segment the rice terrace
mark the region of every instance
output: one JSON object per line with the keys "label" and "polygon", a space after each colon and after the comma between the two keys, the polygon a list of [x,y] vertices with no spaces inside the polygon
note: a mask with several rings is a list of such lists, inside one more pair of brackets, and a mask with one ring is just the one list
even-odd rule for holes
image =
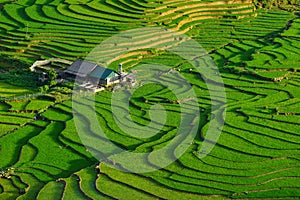
{"label": "rice terrace", "polygon": [[300,199],[300,0],[81,0],[0,0],[0,200],[63,199],[196,199]]}

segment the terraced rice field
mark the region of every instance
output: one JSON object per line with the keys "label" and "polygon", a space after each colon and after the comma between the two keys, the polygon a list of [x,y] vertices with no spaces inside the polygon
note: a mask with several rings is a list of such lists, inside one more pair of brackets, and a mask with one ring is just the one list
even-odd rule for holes
{"label": "terraced rice field", "polygon": [[[300,19],[298,15],[280,10],[257,10],[251,0],[232,1],[132,0],[107,1],[83,0],[20,0],[13,2],[0,0],[0,56],[9,56],[28,63],[28,67],[36,60],[54,57],[70,60],[86,57],[94,47],[107,38],[122,31],[136,28],[161,26],[188,35],[203,46],[218,66],[226,91],[226,113],[225,124],[219,139],[211,152],[202,159],[198,153],[214,116],[211,112],[211,100],[206,81],[196,71],[190,63],[170,52],[151,49],[151,45],[159,42],[164,46],[174,39],[173,35],[146,34],[138,31],[135,36],[141,41],[138,45],[143,48],[123,55],[115,54],[107,49],[101,49],[101,55],[114,58],[113,62],[108,67],[116,70],[118,63],[122,62],[125,71],[134,70],[139,64],[156,63],[170,66],[181,74],[191,85],[196,95],[201,115],[199,131],[187,151],[175,162],[160,170],[141,174],[128,173],[114,169],[114,163],[100,162],[85,148],[77,132],[74,121],[71,98],[61,101],[43,97],[7,99],[0,102],[0,199],[228,199],[255,199],[259,198],[282,199],[300,198],[300,146],[299,133],[300,129],[299,48]],[[137,138],[123,132],[113,118],[110,98],[114,95],[109,89],[95,95],[96,119],[100,124],[108,138],[120,147],[133,152],[151,152],[169,143],[178,129],[181,108],[171,91],[158,85],[153,84],[143,86],[135,92],[130,101],[130,109],[131,119],[141,125],[146,125],[150,123],[149,107],[158,103],[167,110],[168,117],[162,129],[154,138]],[[4,90],[6,83],[0,85],[0,96],[11,96],[11,91]],[[27,94],[27,89],[14,88],[15,96]],[[156,163],[150,155],[145,162]],[[205,68],[208,64],[205,60],[198,65]],[[87,112],[93,108],[88,105],[84,105]],[[94,132],[93,127],[85,126],[87,130]],[[129,49],[137,44],[125,44]],[[167,156],[173,157],[174,152],[167,152]],[[183,90],[179,84],[175,90]],[[105,149],[98,149],[102,153],[107,153]],[[158,117],[154,122],[161,123]],[[216,106],[223,106],[221,102]]]}
{"label": "terraced rice field", "polygon": [[0,83],[1,84],[0,89],[1,93],[0,91],[0,97],[12,97],[18,95],[23,95],[30,94],[34,92],[32,89],[33,88],[26,88],[18,86],[16,86],[3,82]]}

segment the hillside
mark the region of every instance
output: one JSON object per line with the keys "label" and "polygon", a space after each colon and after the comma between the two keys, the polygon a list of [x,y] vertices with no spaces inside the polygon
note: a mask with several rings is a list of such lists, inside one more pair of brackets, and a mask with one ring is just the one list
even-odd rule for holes
{"label": "hillside", "polygon": [[[269,199],[300,199],[299,157],[300,153],[299,117],[300,93],[300,22],[298,1],[270,1],[234,0],[225,1],[213,0],[162,0],[18,0],[12,1],[0,0],[0,98],[0,199]],[[162,82],[176,84],[172,89],[158,84],[141,85],[132,94],[127,105],[122,101],[111,102],[116,93],[110,88],[96,94],[84,96],[84,92],[79,93],[86,105],[77,99],[72,83],[40,82],[38,74],[28,71],[34,61],[55,58],[70,60],[91,58],[95,51],[99,54],[95,59],[113,60],[106,67],[116,70],[121,62],[125,71],[141,71],[142,76],[151,75],[149,71],[144,74],[140,67],[148,64],[169,66],[172,70],[182,75],[181,79],[175,75],[170,78],[157,75]],[[105,146],[108,138],[115,145],[129,152],[150,154],[146,157],[131,164],[145,163],[151,167],[162,161],[155,156],[156,151],[171,143],[180,129],[181,113],[188,114],[187,110],[199,110],[200,118],[195,117],[183,130],[198,126],[198,131],[184,154],[176,161],[161,169],[146,173],[128,173],[125,165],[113,162],[113,158],[117,153],[110,149],[92,146],[98,144]],[[224,126],[215,128],[222,132],[211,152],[206,157],[201,157],[201,149],[208,135],[209,127],[214,125],[219,115],[224,117]],[[203,53],[197,63],[184,58],[194,53],[190,45],[172,51],[165,47],[171,43],[182,44],[186,35],[198,42]],[[124,37],[108,48],[93,49],[107,39],[130,30],[134,30],[129,37]],[[134,137],[150,124],[155,124],[153,129],[160,129],[153,137]],[[114,116],[114,108],[125,109],[129,110],[121,126]],[[216,66],[215,76],[203,76],[197,69],[206,69]],[[188,88],[182,79],[189,83],[195,95],[195,99],[173,94],[186,94]],[[65,70],[69,65],[52,62],[48,67],[57,70]],[[133,134],[128,134],[122,127],[130,126],[132,121],[138,124],[140,129],[129,129]],[[99,123],[107,138],[97,135],[97,127],[92,126],[93,121]],[[162,157],[174,158],[177,148],[163,152]],[[163,34],[146,28],[160,27],[174,31]],[[162,109],[157,104],[166,109],[166,119],[164,124],[163,115],[155,115],[155,111]],[[106,156],[102,161],[94,157],[94,152]],[[222,77],[222,85],[212,77]],[[83,139],[79,131],[89,133]],[[91,145],[84,145],[85,138]],[[210,83],[217,83],[211,88]],[[226,92],[226,99],[221,95]],[[197,103],[195,107],[191,100]]]}

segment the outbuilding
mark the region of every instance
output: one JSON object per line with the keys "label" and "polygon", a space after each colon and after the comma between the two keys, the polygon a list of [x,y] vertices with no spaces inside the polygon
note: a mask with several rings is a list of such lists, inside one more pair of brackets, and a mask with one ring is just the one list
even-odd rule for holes
{"label": "outbuilding", "polygon": [[104,68],[100,66],[98,66],[90,73],[89,78],[90,76],[90,81],[96,84],[98,84],[102,86],[109,86],[113,84],[121,82],[120,81],[121,75],[115,71],[110,69]]}
{"label": "outbuilding", "polygon": [[97,66],[97,64],[91,62],[80,60],[82,59],[79,59],[77,60],[71,64],[71,65],[68,69],[64,71],[66,78],[73,78],[84,79],[88,78],[88,76]]}
{"label": "outbuilding", "polygon": [[65,78],[70,79],[74,79],[78,80],[83,83],[89,83],[94,85],[95,86],[109,86],[116,83],[119,83],[121,78],[121,74],[113,70],[106,68],[103,67],[97,64],[88,61],[84,61],[79,59],[72,63],[71,65],[68,69],[64,71]]}

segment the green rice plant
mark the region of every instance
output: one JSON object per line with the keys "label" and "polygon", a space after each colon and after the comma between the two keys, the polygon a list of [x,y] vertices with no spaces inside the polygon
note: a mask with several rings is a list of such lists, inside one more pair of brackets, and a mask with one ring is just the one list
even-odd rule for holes
{"label": "green rice plant", "polygon": [[[92,22],[87,23],[86,21],[79,20],[75,18],[69,17],[65,15],[64,15],[57,10],[57,6],[61,4],[61,2],[58,2],[57,5],[53,6],[43,6],[42,8],[43,12],[47,17],[48,18],[56,19],[54,23],[49,26],[51,26],[55,24],[63,24],[68,27],[69,26],[74,29],[77,28],[81,27],[83,28],[88,26],[88,24],[90,24],[94,26],[99,26],[99,24]],[[62,29],[61,25],[58,29]],[[53,4],[56,2],[52,2]],[[59,1],[61,0],[56,0]],[[45,27],[47,27],[46,25]]]}
{"label": "green rice plant", "polygon": [[[277,121],[275,122],[270,119],[260,118],[252,117],[255,118],[251,121],[260,122],[265,122],[266,127],[268,127],[273,128],[277,130],[282,130],[280,131],[287,133],[285,134],[298,135],[299,131],[298,133],[299,129],[294,125],[297,123],[292,124],[288,122],[290,121]],[[290,144],[286,144],[286,147],[282,149],[288,148],[291,149],[296,149],[298,145],[299,144],[291,143],[290,141]]]}
{"label": "green rice plant", "polygon": [[[6,31],[13,30],[17,27],[20,26],[20,23],[17,22],[12,19],[6,12],[2,12],[1,16],[0,17],[0,18],[2,22],[0,26],[0,27]],[[2,33],[1,34],[2,36]]]}
{"label": "green rice plant", "polygon": [[16,102],[10,101],[9,104],[11,106],[10,110],[18,111],[19,110],[25,110],[26,107],[29,102],[30,101],[14,101]]}
{"label": "green rice plant", "polygon": [[1,178],[0,179],[0,185],[4,192],[0,194],[0,198],[3,199],[14,199],[18,197],[19,193],[19,189],[13,184],[12,180]]}
{"label": "green rice plant", "polygon": [[8,133],[9,132],[10,132],[19,128],[19,126],[17,125],[4,124],[0,124],[0,137]]}
{"label": "green rice plant", "polygon": [[30,19],[26,14],[23,8],[24,8],[24,6],[16,4],[7,4],[6,6],[5,4],[4,11],[10,14],[8,15],[23,26],[20,27],[24,27],[27,26],[28,22],[30,21],[30,27],[40,27],[40,23],[39,23],[32,21]]}
{"label": "green rice plant", "polygon": [[29,138],[33,137],[38,134],[41,130],[42,129],[32,126],[27,125],[23,128],[21,128],[11,134],[5,135],[5,136],[1,138],[0,144],[2,148],[2,152],[0,155],[0,157],[3,162],[2,161],[0,167],[4,168],[2,167],[12,166],[18,159],[20,151],[23,145],[26,144]]}
{"label": "green rice plant", "polygon": [[39,199],[46,199],[48,200],[53,199],[57,199],[58,197],[62,197],[63,195],[65,184],[61,182],[53,181],[49,182],[40,190],[40,191],[37,197]]}
{"label": "green rice plant", "polygon": [[36,99],[38,100],[31,100],[29,104],[26,107],[27,110],[39,110],[44,109],[48,107],[53,104],[53,102],[49,100],[40,100]]}
{"label": "green rice plant", "polygon": [[[180,191],[184,188],[182,188],[178,190],[176,189],[179,189],[172,186],[174,185],[168,184],[169,188],[158,187],[157,183],[154,181],[159,181],[161,184],[161,179],[164,179],[155,176],[150,178],[147,178],[135,175],[132,175],[124,173],[120,173],[113,171],[115,170],[109,170],[112,171],[107,173],[109,173],[109,177],[111,177],[115,178],[120,181],[125,181],[131,185],[138,188],[145,189],[154,195],[156,195],[159,197],[163,198],[167,198],[169,199],[177,196],[178,197],[176,198],[185,196],[186,199],[187,195],[189,199],[194,199],[201,198],[201,195],[194,194],[183,192]],[[137,180],[141,184],[139,185],[135,184]],[[126,181],[126,178],[130,180]],[[189,187],[193,189],[193,186]],[[197,193],[201,192],[199,191],[199,189]]]}
{"label": "green rice plant", "polygon": [[20,192],[25,191],[25,189],[28,185],[23,182],[22,181],[20,177],[18,176],[12,176],[11,179],[14,185],[18,188]]}
{"label": "green rice plant", "polygon": [[[243,186],[236,186],[229,184],[228,185],[224,187],[223,183],[220,183],[212,181],[207,182],[205,181],[197,180],[192,178],[188,178],[180,176],[174,175],[171,179],[175,179],[176,181],[181,182],[193,184],[198,185],[204,184],[211,187],[215,187],[222,186],[223,189],[228,188],[228,190],[235,188],[236,193],[243,193],[246,189],[247,191],[262,190],[266,190],[276,188],[284,187],[286,186],[288,181],[292,181],[289,185],[293,187],[294,186],[298,187],[296,185],[298,181],[293,179],[298,179],[296,178],[280,178],[280,180],[279,180],[275,178],[267,181],[263,183],[256,185],[258,186],[252,185],[244,185],[248,188],[246,188]],[[173,180],[169,181],[171,182]]]}
{"label": "green rice plant", "polygon": [[32,125],[44,128],[48,125],[49,125],[50,122],[46,120],[38,119],[37,119],[33,121],[29,124],[33,124]]}
{"label": "green rice plant", "polygon": [[18,161],[16,164],[16,167],[22,166],[22,165],[27,163],[33,161],[35,157],[36,157],[38,153],[38,149],[36,147],[29,143],[26,143],[28,144],[22,146]]}
{"label": "green rice plant", "polygon": [[254,73],[258,74],[257,75],[263,78],[274,80],[274,79],[287,76],[290,73],[286,71],[258,71]]}
{"label": "green rice plant", "polygon": [[[124,10],[119,7],[121,5],[119,4],[114,4],[113,2],[104,4],[102,2],[101,7],[101,9],[99,9],[99,2],[94,1],[90,3],[89,2],[88,7],[85,8],[90,10],[89,14],[90,13],[92,13],[96,11],[100,12],[102,17],[104,13],[104,16],[109,13],[115,15],[119,17],[124,17],[129,19],[127,20],[132,20],[142,18],[144,14],[144,12],[137,12],[133,10]],[[118,20],[120,20],[119,18]]]}
{"label": "green rice plant", "polygon": [[46,109],[48,110],[41,115],[43,116],[50,120],[55,121],[65,121],[63,122],[70,120],[72,118],[71,113],[67,112],[66,112],[58,107],[57,105],[56,107],[48,109]]}
{"label": "green rice plant", "polygon": [[[49,23],[53,24],[57,24],[57,21],[54,20],[45,16],[42,11],[42,5],[36,4],[33,5],[28,7],[27,6],[24,10],[27,16],[31,18],[31,21],[36,21],[34,22],[40,23],[40,27],[42,27],[41,25],[46,22]],[[27,27],[29,28],[27,29],[31,31],[31,28],[36,28],[30,23],[28,23]]]}
{"label": "green rice plant", "polygon": [[141,191],[135,188],[129,187],[124,183],[116,181],[115,181],[108,176],[104,174],[101,174],[97,180],[96,185],[97,183],[97,188],[106,195],[113,198],[120,199],[126,199],[130,198],[141,199],[152,199],[155,198],[151,195],[150,195],[143,191]]}
{"label": "green rice plant", "polygon": [[[235,188],[235,191],[240,190],[238,191],[244,190],[249,187],[257,188],[271,180],[289,176],[296,172],[297,168],[291,168],[288,166],[295,164],[292,158],[288,159],[276,160],[268,160],[255,163],[251,165],[244,163],[240,163],[236,166],[236,162],[231,162],[218,157],[210,157],[211,161],[206,163],[211,163],[217,165],[223,165],[224,162],[223,170],[224,171],[229,168],[235,168],[236,172],[241,172],[244,170],[250,170],[253,174],[253,170],[259,171],[263,168],[270,168],[271,173],[263,173],[256,176],[241,174],[229,175],[225,173],[219,173],[223,171],[221,171],[219,169],[217,173],[204,171],[197,171],[192,169],[184,168],[184,169],[179,166],[175,166],[173,165],[169,167],[169,172],[173,174],[171,177],[181,175],[182,179],[193,178],[194,180],[211,181],[222,184],[226,184],[228,185],[223,187],[227,187],[231,184],[231,188]],[[275,165],[285,167],[284,170],[278,170],[275,168],[271,169]]]}
{"label": "green rice plant", "polygon": [[61,133],[59,137],[59,140],[67,147],[71,149],[72,149],[73,152],[85,158],[86,161],[90,162],[94,162],[95,159],[86,148],[90,146],[87,146],[83,145],[80,137],[79,136],[77,132],[77,128],[76,128],[73,120],[72,120],[65,122],[65,128]]}
{"label": "green rice plant", "polygon": [[121,0],[121,2],[137,9],[142,9],[144,10],[148,8],[148,9],[155,8],[157,7],[157,3],[152,1],[135,0]]}
{"label": "green rice plant", "polygon": [[12,107],[8,104],[4,102],[0,102],[0,111],[6,111]]}
{"label": "green rice plant", "polygon": [[158,171],[151,174],[153,174],[153,178],[142,175],[139,175],[122,172],[109,167],[104,164],[100,164],[101,171],[114,180],[121,182],[131,186],[131,187],[135,187],[140,189],[146,191],[151,194],[161,198],[172,198],[193,199],[197,199],[201,198],[205,199],[207,197],[185,192],[177,190],[171,189],[173,188],[161,187],[158,183],[154,181],[155,177],[160,177],[164,174],[160,174],[163,173]]}
{"label": "green rice plant", "polygon": [[82,191],[89,197],[93,199],[101,198],[102,199],[111,199],[96,188],[96,183],[98,175],[96,170],[94,166],[93,166],[91,167],[90,167],[83,169],[76,173],[80,178],[80,180],[79,185]]}
{"label": "green rice plant", "polygon": [[[82,15],[82,13],[86,13],[84,9],[75,5],[67,6],[69,5],[59,4],[57,8],[58,12],[59,12],[63,15],[77,19],[81,19],[81,20],[94,22],[103,23],[110,23],[115,21],[110,21],[108,17],[106,18],[104,18],[104,16],[97,14],[95,18],[94,15]],[[114,19],[116,20],[117,19],[118,21],[118,18]]]}
{"label": "green rice plant", "polygon": [[[123,0],[119,1],[73,1],[26,0],[4,5],[1,17],[0,33],[3,56],[11,56],[31,63],[37,59],[52,57],[62,57],[70,60],[85,56],[92,48],[106,38],[121,31],[137,27],[158,25],[183,31],[196,40],[208,50],[218,65],[226,87],[227,97],[227,117],[218,143],[206,158],[199,159],[199,150],[213,114],[210,114],[210,95],[205,82],[199,74],[188,72],[192,67],[185,61],[170,53],[155,51],[148,49],[156,40],[168,44],[172,38],[171,34],[160,38],[158,34],[136,33],[134,44],[149,51],[149,55],[143,55],[139,52],[132,56],[122,57],[109,67],[116,69],[119,62],[124,62],[127,71],[139,64],[150,63],[165,64],[179,71],[195,90],[201,110],[201,122],[199,132],[191,146],[179,160],[167,167],[158,171],[140,175],[121,172],[100,163],[100,175],[91,167],[96,161],[82,143],[72,117],[72,100],[54,105],[53,100],[31,99],[28,104],[25,100],[20,102],[10,101],[0,104],[1,122],[17,123],[17,126],[2,124],[5,133],[0,136],[1,153],[0,157],[2,169],[13,165],[18,168],[17,176],[13,178],[16,190],[12,190],[13,198],[26,199],[47,198],[51,195],[67,198],[126,198],[127,194],[134,198],[191,199],[209,199],[213,197],[203,195],[220,195],[213,198],[267,198],[300,196],[296,191],[300,182],[297,176],[299,159],[298,124],[299,76],[297,70],[288,70],[292,68],[297,69],[299,20],[294,20],[289,30],[284,30],[289,20],[296,18],[293,14],[281,11],[252,10],[253,6],[249,2],[219,5],[219,1],[187,2],[174,0],[162,1]],[[138,152],[151,152],[165,146],[176,134],[179,117],[180,105],[170,103],[177,100],[171,92],[157,86],[147,86],[133,94],[130,103],[130,117],[139,124],[146,125],[150,122],[149,106],[159,103],[168,111],[168,117],[165,126],[154,138],[138,139],[128,135],[118,127],[111,113],[111,93],[107,91],[96,94],[96,113],[99,124],[113,143],[127,150]],[[91,133],[90,138],[97,132],[97,128],[89,126],[89,118],[82,118],[84,126],[79,130]],[[33,121],[35,114],[16,113],[21,110],[31,110],[42,113],[36,115],[37,119]],[[102,57],[117,55],[106,50],[99,52]],[[288,74],[287,78],[275,83],[273,79]],[[151,154],[144,162],[156,163]],[[175,90],[179,92],[184,90],[180,82]],[[202,60],[200,66],[207,66],[207,60]],[[9,96],[15,92],[5,91],[5,97]],[[92,108],[86,105],[85,111],[92,112]],[[179,81],[164,78],[163,81],[174,82]],[[174,152],[165,152],[166,156],[172,156]],[[6,85],[2,85],[12,90],[17,88]],[[119,47],[132,47],[125,43]],[[9,131],[14,126],[17,130]],[[250,16],[256,12],[257,17]],[[162,121],[157,117],[156,122]],[[64,189],[64,182],[68,183]]]}
{"label": "green rice plant", "polygon": [[36,0],[35,3],[36,4],[42,4],[43,5],[48,4],[52,2],[52,0]]}
{"label": "green rice plant", "polygon": [[[65,129],[62,131],[61,136],[62,136],[66,138],[74,143],[81,144],[81,141],[79,136],[76,131],[76,127],[74,121],[72,120],[65,122]],[[75,148],[78,149],[78,148],[79,147]]]}
{"label": "green rice plant", "polygon": [[[298,107],[299,102],[295,102],[295,103],[288,104],[285,102],[286,103],[282,103],[281,106],[279,103],[278,108],[279,108],[278,110],[279,112],[284,114],[287,113],[294,113],[292,114],[300,113],[299,105]],[[296,116],[291,116],[294,117]]]}
{"label": "green rice plant", "polygon": [[70,42],[66,43],[60,42],[52,42],[47,45],[47,46],[52,47],[55,49],[59,50],[60,52],[61,50],[64,51],[81,52],[87,52],[91,51],[94,46],[92,45],[91,45],[87,47],[81,47],[83,46],[78,44],[76,45],[75,46],[70,44]]}
{"label": "green rice plant", "polygon": [[279,198],[285,198],[287,199],[296,197],[294,196],[299,196],[299,190],[297,187],[293,188],[287,188],[283,187],[285,188],[271,188],[267,190],[249,191],[247,191],[241,194],[238,194],[234,196],[231,197],[235,199],[238,198],[269,198],[267,197],[274,198],[274,196],[275,196]]}
{"label": "green rice plant", "polygon": [[[249,122],[247,123],[243,122],[245,121],[240,121],[241,126],[245,125],[246,126],[249,128],[243,130],[253,131],[254,133],[258,133],[266,135],[278,140],[289,142],[297,143],[297,139],[296,141],[297,136],[290,134],[286,135],[288,134],[279,131],[275,129],[270,129],[269,127],[260,125],[259,123],[255,123],[255,121],[250,117],[247,121]],[[288,154],[293,152],[288,150],[284,151],[286,152],[281,152],[275,150],[271,152],[274,152],[273,156],[275,156],[278,154],[284,153]],[[268,151],[266,151],[262,153],[268,153]],[[276,142],[276,140],[273,141]],[[234,126],[233,124],[232,126]]]}
{"label": "green rice plant", "polygon": [[79,183],[80,178],[76,175],[74,174],[67,178],[63,179],[65,182],[65,187],[63,192],[63,196],[61,196],[65,199],[82,199],[86,198],[86,195],[80,190]]}
{"label": "green rice plant", "polygon": [[[130,12],[138,14],[144,14],[145,9],[147,9],[147,7],[140,5],[142,4],[138,4],[134,1],[128,2],[125,1],[127,0],[116,1],[114,0],[106,3],[111,7],[115,7],[123,11],[124,12]],[[93,4],[98,5],[94,2],[91,2],[91,4]]]}
{"label": "green rice plant", "polygon": [[59,140],[59,134],[65,129],[64,123],[60,122],[53,122],[44,130],[37,136],[30,139],[30,143],[38,149],[38,153],[33,162],[39,163],[39,167],[36,169],[41,169],[48,168],[47,174],[48,173],[53,176],[57,176],[61,175],[63,176],[70,175],[70,169],[77,171],[81,168],[89,164],[90,161],[83,159],[81,155],[78,154],[73,150]]}
{"label": "green rice plant", "polygon": [[28,6],[29,6],[35,3],[35,0],[26,0],[24,1],[18,0],[15,2],[21,5]]}
{"label": "green rice plant", "polygon": [[[81,53],[83,52],[78,53],[76,52],[70,53],[70,55],[69,56],[65,54],[65,51],[59,50],[52,47],[49,47],[48,52],[48,53],[43,55],[42,57],[41,55],[41,59],[47,59],[53,57],[58,57],[63,59],[67,59],[68,58],[69,60],[72,55],[74,60],[76,57],[80,57],[81,56],[86,55],[86,53]],[[37,53],[41,52],[40,53],[45,51],[47,49],[42,46],[39,47],[33,51]]]}
{"label": "green rice plant", "polygon": [[28,187],[24,190],[27,191],[23,194],[20,194],[17,199],[20,200],[32,199],[36,199],[37,196],[39,192],[45,184],[38,179],[32,174],[28,173],[20,173],[18,172],[17,174],[26,185],[28,185]]}
{"label": "green rice plant", "polygon": [[8,97],[19,96],[32,93],[34,91],[33,88],[29,88],[12,85],[12,84],[0,81],[0,97]]}
{"label": "green rice plant", "polygon": [[31,118],[16,115],[8,114],[2,114],[1,112],[0,117],[1,123],[5,124],[20,125],[25,125],[23,124],[27,123],[33,119]]}

